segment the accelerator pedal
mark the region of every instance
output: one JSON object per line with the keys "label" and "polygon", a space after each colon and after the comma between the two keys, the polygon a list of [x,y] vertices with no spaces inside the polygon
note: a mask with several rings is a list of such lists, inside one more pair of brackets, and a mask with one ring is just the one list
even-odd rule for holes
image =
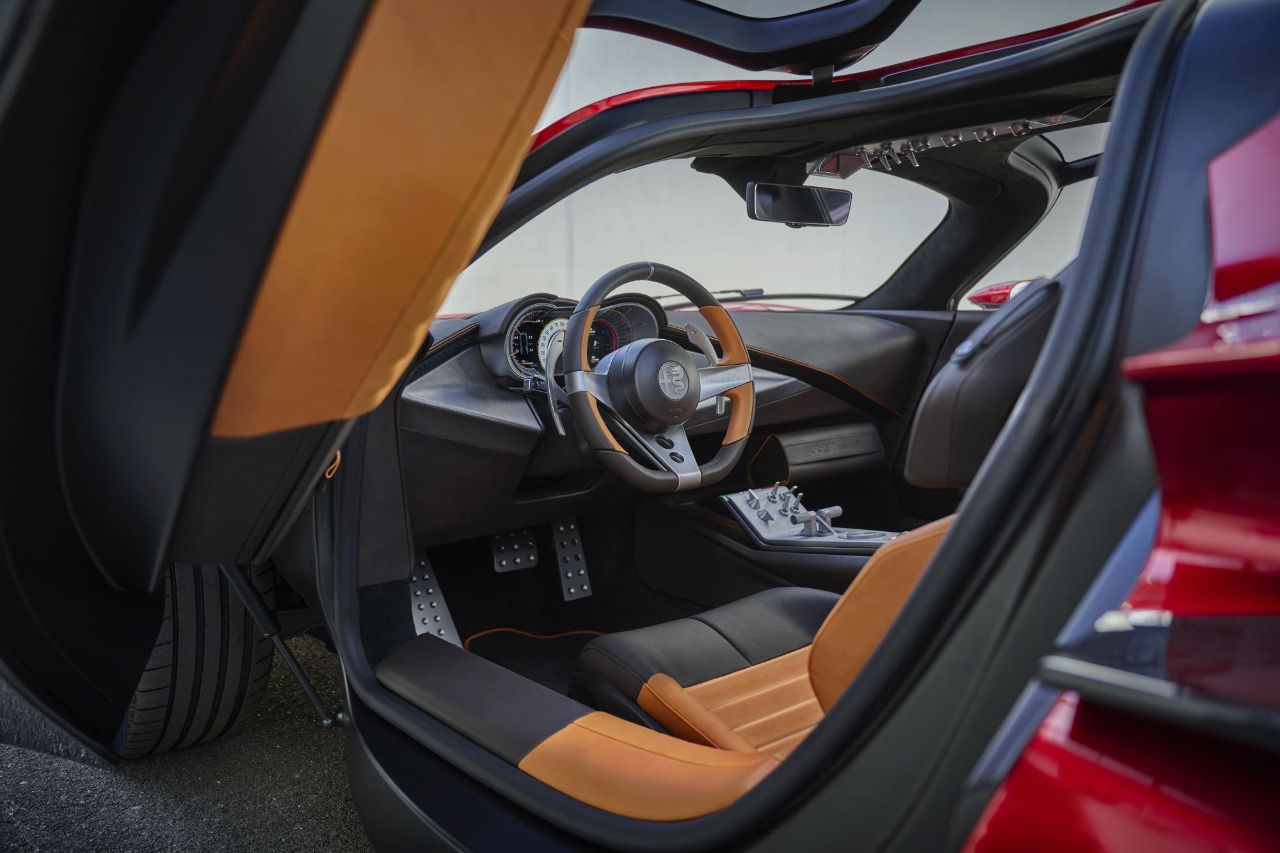
{"label": "accelerator pedal", "polygon": [[551,523],[551,529],[556,555],[556,565],[562,591],[563,600],[570,601],[589,597],[592,593],[589,574],[579,528],[576,518],[568,518]]}

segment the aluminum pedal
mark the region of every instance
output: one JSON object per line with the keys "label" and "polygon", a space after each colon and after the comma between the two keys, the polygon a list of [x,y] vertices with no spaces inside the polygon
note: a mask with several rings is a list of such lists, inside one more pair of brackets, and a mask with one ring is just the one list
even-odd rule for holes
{"label": "aluminum pedal", "polygon": [[556,555],[556,565],[564,600],[569,601],[589,597],[592,593],[589,574],[577,520],[573,517],[555,522],[551,526]]}
{"label": "aluminum pedal", "polygon": [[461,648],[462,642],[438,581],[427,557],[423,552],[409,579],[409,595],[412,618],[416,634],[420,635],[430,633]]}
{"label": "aluminum pedal", "polygon": [[530,568],[538,564],[538,555],[536,539],[531,529],[519,530],[487,536],[491,551],[494,571],[502,573]]}

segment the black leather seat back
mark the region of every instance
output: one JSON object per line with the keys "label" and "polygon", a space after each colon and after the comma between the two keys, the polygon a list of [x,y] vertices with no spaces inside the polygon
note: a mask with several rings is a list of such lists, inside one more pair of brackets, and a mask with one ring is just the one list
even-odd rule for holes
{"label": "black leather seat back", "polygon": [[968,486],[997,438],[1027,382],[1058,309],[1061,287],[1058,280],[1040,279],[973,331],[932,379],[920,403],[909,438],[904,474],[907,481],[918,487],[936,489],[962,489]]}

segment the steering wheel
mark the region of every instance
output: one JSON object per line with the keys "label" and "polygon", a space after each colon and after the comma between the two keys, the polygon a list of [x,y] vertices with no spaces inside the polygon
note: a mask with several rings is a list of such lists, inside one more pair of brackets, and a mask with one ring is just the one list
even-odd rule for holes
{"label": "steering wheel", "polygon": [[[706,288],[685,273],[663,264],[641,262],[621,266],[598,279],[583,296],[569,320],[564,341],[563,360],[569,405],[574,421],[587,444],[615,474],[639,490],[676,493],[721,481],[740,459],[753,424],[755,405],[753,378],[746,347],[729,314]],[[691,352],[671,341],[657,337],[634,341],[608,354],[592,369],[588,360],[588,335],[602,302],[611,292],[628,283],[647,280],[666,285],[687,298],[705,318],[719,342],[723,355],[718,355],[707,336],[692,323],[686,328],[692,340],[711,363],[701,367]],[[724,397],[732,403],[728,426],[719,450],[707,464],[699,466],[689,445],[685,425],[702,401]],[[601,406],[613,415],[613,423],[641,450],[649,466],[643,465],[620,444],[604,421]]]}

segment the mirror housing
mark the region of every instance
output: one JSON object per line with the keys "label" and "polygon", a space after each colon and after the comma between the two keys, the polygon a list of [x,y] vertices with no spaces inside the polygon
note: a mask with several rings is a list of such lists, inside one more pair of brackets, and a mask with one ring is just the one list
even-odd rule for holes
{"label": "mirror housing", "polygon": [[753,220],[769,222],[780,222],[794,227],[843,225],[848,221],[851,205],[851,192],[847,190],[799,185],[756,182],[749,182],[746,186],[747,215]]}

